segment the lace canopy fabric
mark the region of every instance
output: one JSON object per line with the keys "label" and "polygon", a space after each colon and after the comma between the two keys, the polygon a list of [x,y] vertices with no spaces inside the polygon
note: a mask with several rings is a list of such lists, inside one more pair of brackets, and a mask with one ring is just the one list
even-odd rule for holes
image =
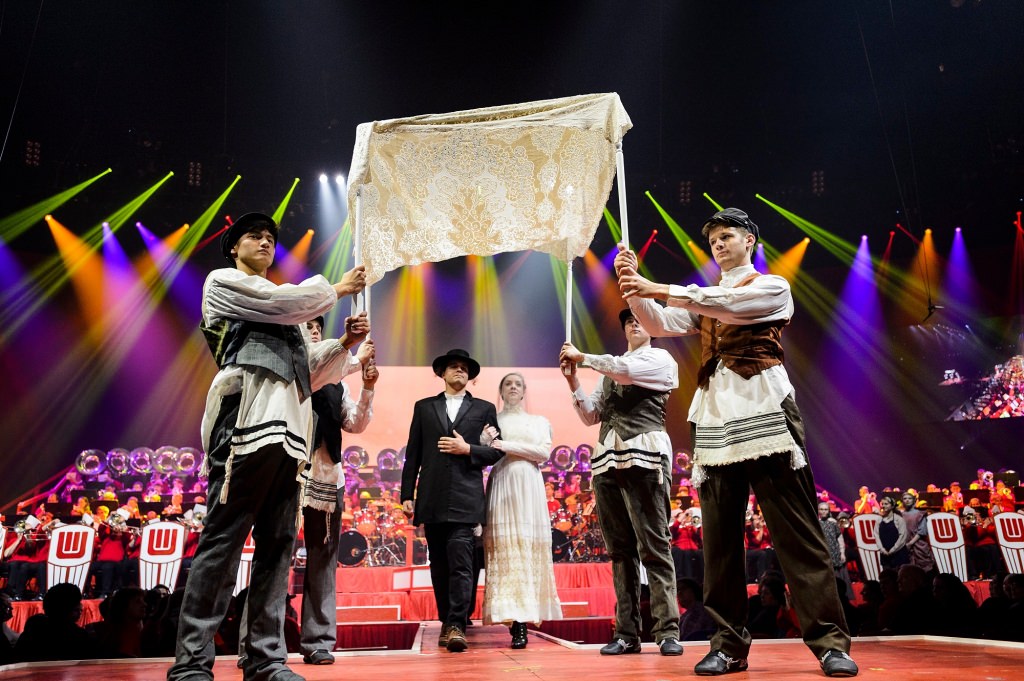
{"label": "lace canopy fabric", "polygon": [[632,124],[616,93],[588,95],[360,124],[357,129],[348,196],[349,215],[355,218],[357,192],[360,196],[361,257],[371,284],[398,267],[468,255],[483,256],[530,249],[546,252],[565,261],[584,255],[600,222],[615,172],[615,147]]}

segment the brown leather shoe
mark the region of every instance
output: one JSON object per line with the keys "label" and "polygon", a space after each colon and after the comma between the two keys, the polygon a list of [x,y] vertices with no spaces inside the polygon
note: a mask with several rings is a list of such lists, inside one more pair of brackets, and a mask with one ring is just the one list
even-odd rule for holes
{"label": "brown leather shoe", "polygon": [[447,640],[446,647],[449,652],[463,652],[468,648],[468,643],[464,633],[458,626],[452,625],[447,628]]}

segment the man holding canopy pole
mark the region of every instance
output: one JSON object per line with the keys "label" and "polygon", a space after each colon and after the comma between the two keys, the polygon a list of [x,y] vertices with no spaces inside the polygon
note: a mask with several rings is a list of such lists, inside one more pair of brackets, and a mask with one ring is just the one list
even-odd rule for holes
{"label": "man holding canopy pole", "polygon": [[[759,228],[742,209],[726,208],[713,214],[701,229],[723,274],[720,286],[681,286],[657,284],[639,275],[637,256],[622,245],[614,264],[622,292],[635,316],[656,336],[701,335],[702,357],[697,389],[688,414],[694,446],[692,483],[699,488],[706,566],[704,604],[719,627],[711,641],[711,651],[694,667],[698,675],[718,675],[745,670],[752,637],[746,627],[747,612],[743,536],[748,490],[752,488],[760,504],[790,589],[804,640],[827,676],[855,676],[859,669],[849,655],[850,635],[839,599],[830,555],[818,520],[816,489],[804,446],[804,426],[783,361],[782,332],[795,312],[790,283],[780,276],[759,274],[750,263]],[[659,306],[653,299],[667,300],[668,307]]]}
{"label": "man holding canopy pole", "polygon": [[[651,347],[649,334],[627,307],[618,314],[629,349],[621,356],[583,354],[568,341],[562,347],[559,360],[573,396],[574,407],[581,420],[588,425],[600,423],[600,433],[591,464],[592,481],[602,533],[612,562],[616,602],[615,630],[612,641],[601,649],[601,655],[640,653],[641,616],[640,612],[641,564],[647,571],[651,594],[652,633],[663,655],[682,655],[678,625],[679,616],[669,527],[672,443],[665,429],[665,408],[670,392],[678,386],[678,366],[666,350]],[[589,396],[582,390],[575,369],[583,361],[605,377]]]}

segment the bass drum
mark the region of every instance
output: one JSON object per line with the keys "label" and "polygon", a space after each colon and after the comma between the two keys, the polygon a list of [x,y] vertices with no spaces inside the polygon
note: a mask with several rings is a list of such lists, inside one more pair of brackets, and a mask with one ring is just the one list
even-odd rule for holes
{"label": "bass drum", "polygon": [[368,544],[366,539],[360,532],[353,530],[349,530],[340,534],[339,540],[338,561],[341,565],[352,567],[360,565],[364,560],[368,551]]}
{"label": "bass drum", "polygon": [[567,533],[572,529],[573,523],[573,516],[565,509],[560,509],[553,514],[552,515],[552,527],[557,530],[563,533]]}
{"label": "bass drum", "polygon": [[567,560],[569,556],[571,546],[571,542],[566,533],[558,529],[552,529],[552,558],[553,562],[562,562]]}
{"label": "bass drum", "polygon": [[353,525],[356,530],[365,537],[371,537],[377,535],[377,521],[375,512],[370,509],[364,509],[355,512],[353,516]]}

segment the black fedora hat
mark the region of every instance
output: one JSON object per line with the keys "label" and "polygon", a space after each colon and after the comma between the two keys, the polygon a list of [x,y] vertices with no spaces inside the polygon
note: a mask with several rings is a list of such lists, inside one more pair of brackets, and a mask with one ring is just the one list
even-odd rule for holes
{"label": "black fedora hat", "polygon": [[278,235],[278,227],[276,222],[271,216],[257,212],[251,212],[241,216],[231,224],[221,237],[221,247],[222,255],[234,266],[234,259],[231,255],[231,251],[241,237],[253,229],[260,230],[266,228],[273,234],[276,243]]}
{"label": "black fedora hat", "polygon": [[453,361],[464,361],[468,366],[468,378],[471,380],[477,377],[480,371],[480,366],[478,362],[471,358],[468,352],[463,349],[456,348],[456,349],[449,350],[447,354],[435,358],[432,363],[432,367],[436,376],[442,376],[448,365]]}

